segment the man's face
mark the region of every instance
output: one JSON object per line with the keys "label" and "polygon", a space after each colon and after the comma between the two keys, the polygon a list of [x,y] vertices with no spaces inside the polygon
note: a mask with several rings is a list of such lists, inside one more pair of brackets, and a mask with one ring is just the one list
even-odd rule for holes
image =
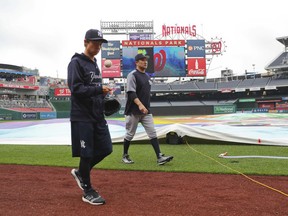
{"label": "man's face", "polygon": [[147,69],[148,65],[148,63],[147,58],[142,58],[144,59],[141,59],[137,61],[136,60],[136,65],[139,70],[140,68],[140,71],[145,71]]}
{"label": "man's face", "polygon": [[102,44],[102,41],[85,41],[86,45],[86,48],[87,52],[94,56],[98,54],[100,52]]}

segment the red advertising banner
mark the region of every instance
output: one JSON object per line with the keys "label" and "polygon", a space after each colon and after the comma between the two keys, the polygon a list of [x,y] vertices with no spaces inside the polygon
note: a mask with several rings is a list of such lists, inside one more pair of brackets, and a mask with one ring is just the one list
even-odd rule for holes
{"label": "red advertising banner", "polygon": [[120,59],[102,59],[102,64],[101,62],[102,70],[102,78],[110,78],[121,77],[121,66]]}
{"label": "red advertising banner", "polygon": [[198,77],[205,77],[206,75],[206,59],[204,58],[188,58],[187,61],[188,61],[188,65],[187,66],[188,72],[187,76]]}
{"label": "red advertising banner", "polygon": [[23,89],[34,90],[38,90],[39,88],[39,86],[30,86],[22,85],[10,84],[6,84],[2,83],[1,85],[0,83],[0,89],[1,87],[4,88],[10,88]]}
{"label": "red advertising banner", "polygon": [[276,103],[276,108],[280,110],[287,109],[288,109],[288,102],[286,101],[284,102],[280,102]]}
{"label": "red advertising banner", "polygon": [[71,93],[69,88],[55,88],[54,91],[54,96],[60,97],[58,96],[64,96],[68,97],[71,96]]}
{"label": "red advertising banner", "polygon": [[259,103],[258,106],[258,108],[265,108],[273,110],[275,107],[274,108],[274,103]]}
{"label": "red advertising banner", "polygon": [[36,77],[32,76],[28,76],[30,77],[23,77],[17,78],[18,81],[23,82],[27,82],[33,84],[37,83],[36,82]]}
{"label": "red advertising banner", "polygon": [[123,40],[122,43],[122,47],[130,47],[137,46],[135,47],[155,46],[185,46],[185,40]]}

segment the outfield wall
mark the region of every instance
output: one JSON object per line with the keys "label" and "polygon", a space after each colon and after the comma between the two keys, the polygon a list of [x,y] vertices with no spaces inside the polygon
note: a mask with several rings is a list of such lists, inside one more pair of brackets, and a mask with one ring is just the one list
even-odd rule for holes
{"label": "outfield wall", "polygon": [[187,115],[210,115],[214,114],[214,106],[181,106],[173,107],[175,106],[171,106],[169,107],[151,107],[151,112],[152,112],[154,116],[168,116]]}

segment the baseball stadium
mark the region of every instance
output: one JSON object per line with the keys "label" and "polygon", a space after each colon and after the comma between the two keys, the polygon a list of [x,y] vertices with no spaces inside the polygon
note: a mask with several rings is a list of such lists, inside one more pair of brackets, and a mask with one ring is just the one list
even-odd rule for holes
{"label": "baseball stadium", "polygon": [[[153,21],[121,22],[101,21],[100,25],[103,35],[117,38],[103,45],[101,53],[101,69],[103,83],[113,87],[113,93],[121,103],[120,110],[106,117],[113,142],[113,153],[106,159],[94,168],[92,173],[93,183],[107,199],[107,204],[99,207],[91,206],[79,200],[79,192],[75,188],[75,181],[70,174],[71,168],[78,166],[78,161],[71,157],[70,100],[71,93],[68,87],[66,79],[42,76],[37,69],[32,69],[22,66],[0,63],[0,134],[1,204],[0,215],[172,215],[287,215],[288,209],[287,170],[288,148],[288,36],[275,38],[283,46],[284,50],[279,56],[271,56],[271,62],[267,62],[264,74],[246,70],[242,75],[235,75],[231,69],[222,70],[219,78],[206,78],[215,56],[221,56],[226,50],[226,43],[220,38],[208,40],[196,33],[196,26],[162,26],[162,34],[155,36]],[[173,155],[174,159],[169,163],[159,167],[149,155],[153,155],[145,129],[139,124],[131,146],[131,152],[136,164],[126,165],[121,162],[122,146],[125,129],[126,77],[135,67],[134,56],[140,53],[149,57],[147,73],[152,81],[151,88],[151,110],[160,144],[165,153]],[[117,39],[122,35],[128,38],[124,40]]]}

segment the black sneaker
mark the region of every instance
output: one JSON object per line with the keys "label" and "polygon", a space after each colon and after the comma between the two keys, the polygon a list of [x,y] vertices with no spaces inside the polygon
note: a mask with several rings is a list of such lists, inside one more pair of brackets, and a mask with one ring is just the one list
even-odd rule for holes
{"label": "black sneaker", "polygon": [[93,189],[88,190],[90,191],[85,192],[83,196],[82,195],[82,199],[83,201],[88,203],[92,205],[101,205],[105,204],[105,200],[100,196],[98,192]]}
{"label": "black sneaker", "polygon": [[81,176],[80,175],[79,171],[75,169],[72,169],[71,171],[71,175],[73,176],[77,183],[77,184],[81,190],[84,190],[84,184]]}
{"label": "black sneaker", "polygon": [[134,162],[135,161],[131,160],[128,154],[124,154],[126,155],[123,155],[122,160],[123,163],[128,164],[133,164]]}
{"label": "black sneaker", "polygon": [[172,160],[174,157],[172,156],[165,156],[164,154],[160,153],[160,155],[158,159],[157,160],[157,164],[159,165],[163,165],[168,162]]}

